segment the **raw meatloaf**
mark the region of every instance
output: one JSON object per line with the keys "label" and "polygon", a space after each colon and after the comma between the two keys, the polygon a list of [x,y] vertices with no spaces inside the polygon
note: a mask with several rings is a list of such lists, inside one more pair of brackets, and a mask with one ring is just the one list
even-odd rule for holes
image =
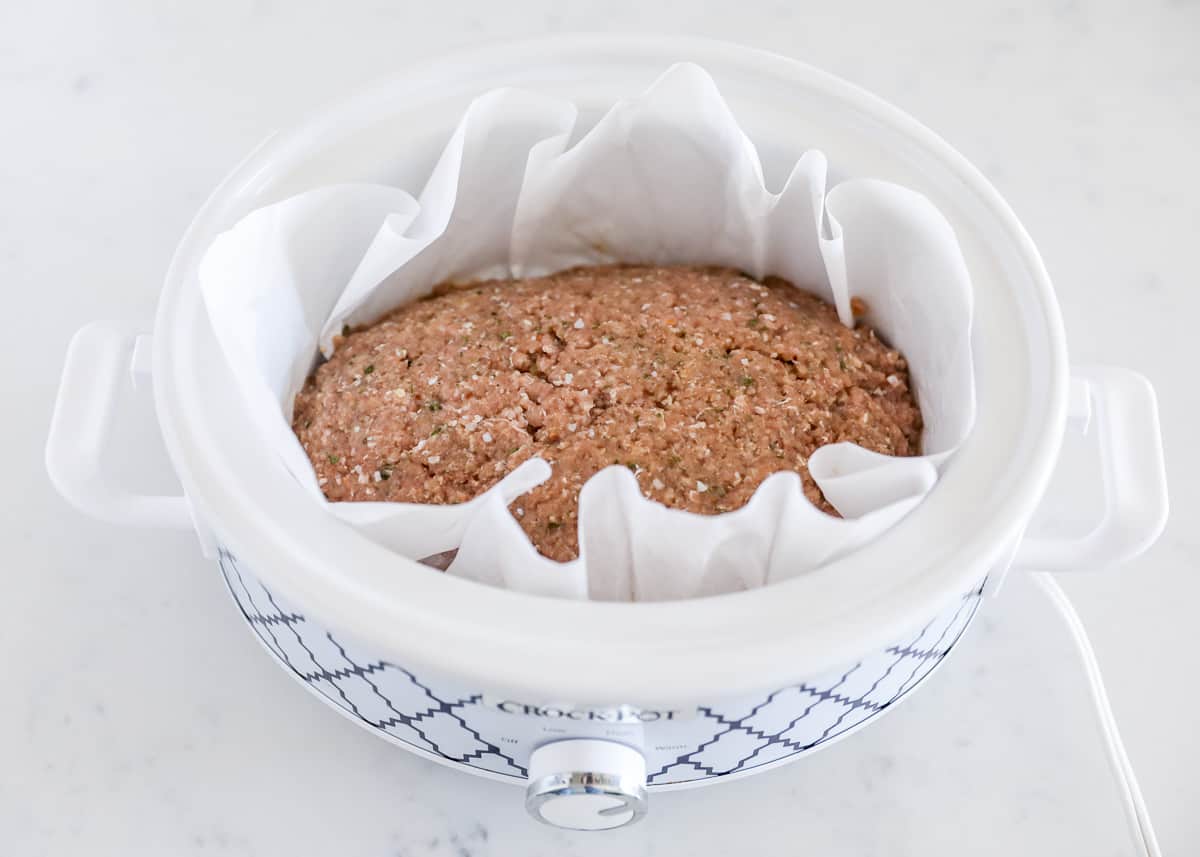
{"label": "raw meatloaf", "polygon": [[545,277],[446,286],[364,328],[348,331],[295,400],[294,426],[329,500],[455,504],[477,496],[535,454],[552,464],[552,478],[513,502],[511,509],[540,553],[561,561],[578,556],[578,493],[589,476],[612,464],[631,469],[644,495],[672,507],[710,515],[744,506],[765,476],[784,469],[800,473],[809,500],[833,513],[807,472],[808,457],[824,444],[847,440],[883,454],[918,455],[923,420],[910,389],[905,359],[864,325],[845,328],[830,305],[776,277],[760,282],[731,269],[698,267],[605,266],[576,268]]}

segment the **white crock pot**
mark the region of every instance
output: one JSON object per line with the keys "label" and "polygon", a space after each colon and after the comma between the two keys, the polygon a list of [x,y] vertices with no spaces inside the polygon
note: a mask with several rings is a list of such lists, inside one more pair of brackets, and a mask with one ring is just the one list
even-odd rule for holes
{"label": "white crock pot", "polygon": [[[60,493],[86,512],[118,523],[197,529],[204,550],[217,559],[237,605],[265,648],[322,699],[393,742],[471,773],[527,784],[527,806],[539,819],[564,826],[599,829],[630,822],[645,812],[646,791],[710,783],[793,760],[871,721],[921,682],[941,662],[1010,565],[1061,570],[1122,562],[1150,545],[1166,521],[1166,490],[1154,394],[1146,380],[1123,369],[1069,369],[1064,333],[1050,282],[1031,240],[997,192],[953,149],[914,120],[859,89],[793,60],[723,43],[673,38],[586,36],[494,46],[422,63],[265,141],[213,192],[183,237],[169,270],[153,327],[108,323],[89,325],[72,340],[47,447],[47,467]],[[356,180],[389,182],[417,191],[459,115],[474,95],[497,86],[520,86],[576,101],[584,125],[682,59],[705,66],[760,151],[769,184],[808,147],[829,155],[832,181],[851,174],[892,180],[926,194],[954,224],[975,285],[978,416],[973,433],[927,499],[899,525],[852,555],[788,582],[750,591],[688,601],[638,604],[564,601],[508,592],[444,575],[384,550],[320,509],[253,438],[196,287],[196,268],[213,237],[255,208],[317,185]],[[114,394],[131,364],[136,375],[151,374],[159,422],[185,497],[133,496],[109,485],[100,467]],[[1107,512],[1089,536],[1055,541],[1021,539],[1055,466],[1069,417],[1099,433]]]}

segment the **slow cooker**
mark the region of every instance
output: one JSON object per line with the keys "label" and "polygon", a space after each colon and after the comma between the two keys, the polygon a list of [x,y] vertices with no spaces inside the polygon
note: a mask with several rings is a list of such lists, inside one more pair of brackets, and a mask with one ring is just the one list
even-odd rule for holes
{"label": "slow cooker", "polygon": [[[221,183],[197,214],[172,259],[153,325],[105,322],[82,328],[70,345],[45,455],[57,490],[84,512],[116,523],[196,529],[203,552],[215,559],[238,609],[267,651],[321,700],[395,744],[466,772],[523,785],[527,810],[546,823],[585,829],[617,827],[644,815],[649,792],[717,783],[795,760],[870,723],[917,688],[946,657],[1011,566],[1063,571],[1124,561],[1145,549],[1160,533],[1168,510],[1154,391],[1144,378],[1125,369],[1069,367],[1063,327],[1049,277],[1022,224],[982,175],[941,139],[902,112],[843,81],[791,59],[720,42],[661,37],[575,36],[481,48],[426,61],[268,138]],[[673,62],[691,60],[707,69],[761,153],[767,180],[810,147],[829,154],[831,179],[859,174],[893,181],[924,193],[948,217],[959,239],[975,288],[974,342],[978,403],[975,429],[929,496],[903,521],[867,546],[809,574],[767,587],[706,598],[652,603],[570,601],[510,592],[448,576],[387,551],[320,509],[254,439],[198,292],[196,268],[213,238],[252,210],[318,185],[351,181],[387,182],[415,191],[471,97],[498,86],[516,86],[574,100],[585,128],[616,100],[642,90]],[[131,368],[135,379],[151,378],[158,421],[184,493],[178,497],[133,495],[109,483],[101,465],[115,397]],[[1094,431],[1105,488],[1104,514],[1086,536],[1024,539],[1066,437],[1080,437]]]}

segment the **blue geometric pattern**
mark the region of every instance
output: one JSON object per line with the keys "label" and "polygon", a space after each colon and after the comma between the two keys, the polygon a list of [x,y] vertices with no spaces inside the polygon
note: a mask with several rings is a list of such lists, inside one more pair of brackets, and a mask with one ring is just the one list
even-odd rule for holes
{"label": "blue geometric pattern", "polygon": [[[650,786],[714,778],[794,758],[851,730],[896,702],[922,681],[953,647],[975,614],[982,595],[982,583],[906,640],[891,646],[838,673],[761,694],[701,706],[691,718],[645,724],[645,744]],[[526,778],[525,762],[532,747],[500,747],[499,736],[482,734],[478,714],[484,709],[482,692],[440,680],[420,679],[404,668],[359,649],[352,641],[333,635],[265,587],[227,551],[221,550],[218,557],[225,580],[246,621],[277,659],[330,702],[391,737],[460,764],[519,779]]]}
{"label": "blue geometric pattern", "polygon": [[700,708],[701,713],[723,727],[698,747],[650,771],[649,783],[679,782],[721,776],[753,769],[802,754],[851,730],[893,704],[919,684],[951,650],[975,614],[984,588],[982,584],[937,617],[908,642],[887,647],[883,652],[864,659],[831,680],[806,682],[780,689],[767,696]]}
{"label": "blue geometric pattern", "polygon": [[436,692],[400,666],[351,652],[328,632],[322,630],[265,588],[254,576],[243,572],[233,555],[222,549],[218,557],[226,582],[245,619],[271,652],[294,673],[334,704],[349,711],[369,725],[393,737],[456,762],[524,779],[527,770],[469,726],[456,711],[480,701],[481,695],[444,688]]}

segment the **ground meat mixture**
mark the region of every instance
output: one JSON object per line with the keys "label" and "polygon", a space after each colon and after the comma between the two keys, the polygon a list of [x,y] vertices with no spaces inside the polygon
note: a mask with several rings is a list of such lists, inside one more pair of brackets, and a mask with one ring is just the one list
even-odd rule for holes
{"label": "ground meat mixture", "polygon": [[807,472],[808,457],[823,444],[849,440],[881,454],[918,455],[922,420],[911,392],[905,359],[863,325],[846,329],[831,306],[776,277],[760,282],[728,268],[607,266],[578,268],[541,278],[448,286],[338,340],[334,356],[317,369],[295,401],[294,426],[329,500],[459,503],[480,495],[522,462],[537,454],[552,464],[553,477],[512,504],[512,512],[542,554],[561,561],[578,556],[577,509],[579,491],[589,476],[609,465],[629,467],[645,495],[668,506],[705,515],[744,506],[765,476],[784,469],[800,473],[809,500],[833,513]]}

